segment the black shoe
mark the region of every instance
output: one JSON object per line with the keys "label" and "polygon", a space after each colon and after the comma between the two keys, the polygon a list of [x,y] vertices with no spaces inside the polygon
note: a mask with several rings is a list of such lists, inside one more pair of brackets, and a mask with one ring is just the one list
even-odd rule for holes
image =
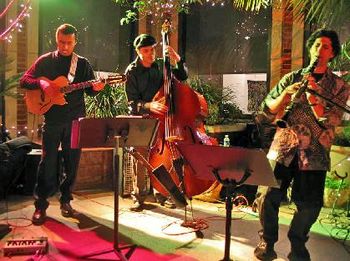
{"label": "black shoe", "polygon": [[277,255],[275,251],[274,250],[273,244],[269,244],[267,243],[263,240],[262,239],[256,248],[255,247],[254,254],[257,259],[265,261],[270,261],[276,259],[277,257]]}
{"label": "black shoe", "polygon": [[289,253],[287,257],[289,261],[309,261],[311,260],[310,255],[308,251],[305,246],[304,244],[303,246],[293,247],[292,248],[291,252]]}
{"label": "black shoe", "polygon": [[36,209],[32,217],[32,223],[35,225],[40,226],[40,225],[44,224],[44,223],[46,219],[46,210]]}
{"label": "black shoe", "polygon": [[135,201],[133,205],[128,209],[135,212],[141,212],[143,209],[143,203],[138,202],[140,201]]}
{"label": "black shoe", "polygon": [[61,203],[60,210],[61,208],[61,215],[64,217],[74,217],[78,215],[78,212],[72,208],[73,207],[69,204],[71,203]]}

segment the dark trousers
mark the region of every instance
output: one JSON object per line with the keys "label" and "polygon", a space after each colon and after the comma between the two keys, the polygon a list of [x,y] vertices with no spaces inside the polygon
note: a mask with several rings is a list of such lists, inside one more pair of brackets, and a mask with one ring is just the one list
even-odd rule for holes
{"label": "dark trousers", "polygon": [[[72,191],[80,158],[81,150],[79,149],[71,149],[70,143],[71,139],[71,123],[61,124],[53,124],[44,124],[43,128],[42,147],[42,157],[38,168],[36,185],[34,191],[35,203],[35,207],[41,209],[46,209],[49,205],[47,198],[54,195],[57,190],[57,182],[59,182],[60,198],[60,203],[68,203],[73,199],[72,195]],[[57,177],[60,166],[60,162],[58,162],[59,157],[59,149],[60,143],[62,148],[63,168],[63,172],[58,179]]]}
{"label": "dark trousers", "polygon": [[323,195],[326,171],[303,171],[298,169],[297,159],[295,159],[289,167],[286,167],[277,163],[274,171],[274,175],[280,184],[280,188],[269,188],[266,194],[259,197],[257,201],[260,215],[260,221],[263,227],[261,235],[268,244],[273,244],[278,241],[278,218],[279,208],[283,195],[293,180],[292,189],[292,200],[295,202],[297,209],[294,214],[288,234],[288,237],[293,247],[303,246],[308,239],[308,234],[311,227],[317,219],[318,216],[323,205]]}

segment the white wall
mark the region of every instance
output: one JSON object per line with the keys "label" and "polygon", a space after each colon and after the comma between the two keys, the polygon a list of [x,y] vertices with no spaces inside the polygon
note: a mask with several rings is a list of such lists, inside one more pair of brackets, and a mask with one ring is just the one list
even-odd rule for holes
{"label": "white wall", "polygon": [[240,108],[244,113],[250,113],[248,110],[248,86],[247,82],[248,80],[257,81],[266,81],[267,79],[267,74],[265,73],[258,73],[256,74],[224,74],[223,77],[223,86],[233,90],[234,93],[236,97],[236,100],[234,101]]}

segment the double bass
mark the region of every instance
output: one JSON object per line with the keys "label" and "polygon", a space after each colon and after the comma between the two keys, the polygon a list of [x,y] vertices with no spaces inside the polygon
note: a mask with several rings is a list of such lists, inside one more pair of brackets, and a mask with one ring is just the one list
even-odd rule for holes
{"label": "double bass", "polygon": [[[206,190],[211,186],[212,181],[202,180],[194,171],[189,164],[186,163],[176,147],[176,143],[183,143],[190,144],[199,143],[209,145],[217,144],[216,140],[206,135],[204,125],[204,119],[208,114],[208,106],[203,96],[192,89],[189,85],[179,81],[172,75],[170,62],[170,58],[166,53],[165,49],[169,44],[169,33],[170,23],[167,19],[162,26],[163,59],[164,63],[163,71],[164,81],[163,86],[154,97],[152,101],[164,101],[168,108],[168,110],[164,116],[153,115],[159,119],[160,123],[154,146],[150,149],[149,163],[155,168],[161,165],[165,166],[168,172],[175,183],[188,198],[200,194]],[[151,180],[153,187],[166,197],[168,193],[155,177],[151,174]]]}

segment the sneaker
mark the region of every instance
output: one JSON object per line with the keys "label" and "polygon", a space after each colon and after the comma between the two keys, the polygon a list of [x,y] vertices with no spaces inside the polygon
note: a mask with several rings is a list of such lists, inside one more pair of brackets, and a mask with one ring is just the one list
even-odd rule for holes
{"label": "sneaker", "polygon": [[143,203],[138,202],[140,201],[135,201],[133,205],[128,209],[135,212],[141,212],[143,209]]}
{"label": "sneaker", "polygon": [[167,208],[174,209],[176,208],[176,206],[172,199],[170,198],[166,199],[163,203],[160,204],[163,206]]}
{"label": "sneaker", "polygon": [[167,207],[165,208],[175,209],[176,207],[176,206],[173,200],[169,197],[168,198],[160,194],[155,196],[156,200],[156,202],[162,206]]}
{"label": "sneaker", "polygon": [[277,257],[277,255],[275,251],[274,250],[273,244],[269,244],[267,243],[263,240],[262,239],[256,248],[255,247],[254,254],[257,259],[265,261],[270,261],[276,259]]}

